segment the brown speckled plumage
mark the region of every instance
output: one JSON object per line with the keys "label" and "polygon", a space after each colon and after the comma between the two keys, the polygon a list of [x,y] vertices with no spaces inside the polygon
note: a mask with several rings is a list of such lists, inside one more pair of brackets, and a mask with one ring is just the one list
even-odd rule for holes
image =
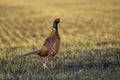
{"label": "brown speckled plumage", "polygon": [[[58,52],[60,45],[60,38],[57,30],[52,30],[52,31],[48,37],[45,41],[45,43],[44,43],[42,48],[41,49],[41,53],[38,54],[42,57],[46,57],[47,56],[49,58],[50,58],[54,57],[57,52]],[[45,53],[46,55],[44,55]]]}

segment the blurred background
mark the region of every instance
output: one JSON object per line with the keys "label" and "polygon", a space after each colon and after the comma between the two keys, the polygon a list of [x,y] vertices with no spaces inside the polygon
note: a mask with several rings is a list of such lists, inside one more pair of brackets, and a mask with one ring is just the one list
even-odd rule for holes
{"label": "blurred background", "polygon": [[120,23],[120,14],[119,16],[120,10],[120,1],[118,0],[105,0],[107,1],[101,0],[102,1],[94,0],[65,0],[51,0],[9,0],[11,1],[6,0],[2,0],[1,2],[0,0],[0,32],[1,30],[0,39],[0,45],[6,46],[5,45],[5,44],[9,44],[11,46],[18,46],[18,44],[29,45],[33,45],[34,42],[37,41],[43,42],[44,38],[48,33],[49,35],[50,29],[51,29],[53,20],[57,17],[61,18],[64,21],[60,24],[59,31],[60,29],[60,34],[62,38],[63,42],[67,42],[71,44],[72,42],[79,43],[85,43],[87,42],[91,44],[98,44],[103,43],[107,44],[112,43],[114,44],[119,43],[120,39],[120,34],[119,29]]}

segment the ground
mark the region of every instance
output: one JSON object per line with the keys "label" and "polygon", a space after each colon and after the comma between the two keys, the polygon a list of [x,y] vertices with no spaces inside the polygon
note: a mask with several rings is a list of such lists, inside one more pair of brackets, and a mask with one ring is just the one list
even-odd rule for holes
{"label": "ground", "polygon": [[[18,0],[2,0],[0,3],[0,60],[0,80],[119,80],[120,76],[120,19],[120,1],[118,0],[89,0],[51,0],[53,1],[47,0]],[[16,59],[17,56],[24,54],[31,51],[40,49],[45,40],[49,33],[50,33],[53,21],[57,17],[63,20],[59,25],[59,32],[61,39],[61,44],[60,49],[58,53],[55,57],[53,61],[54,61],[54,68],[47,70],[42,69],[43,59],[36,55],[31,56],[19,59]],[[49,62],[48,65],[49,67]]]}

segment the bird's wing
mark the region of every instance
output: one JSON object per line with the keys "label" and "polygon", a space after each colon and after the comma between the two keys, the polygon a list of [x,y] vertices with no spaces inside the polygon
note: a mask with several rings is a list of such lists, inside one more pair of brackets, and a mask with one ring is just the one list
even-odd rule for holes
{"label": "bird's wing", "polygon": [[46,57],[49,53],[49,51],[46,45],[43,45],[41,49],[41,53],[39,55],[42,57]]}
{"label": "bird's wing", "polygon": [[41,53],[41,50],[35,50],[37,51],[30,52],[23,55],[18,58],[21,58],[27,56],[34,54],[38,54]]}

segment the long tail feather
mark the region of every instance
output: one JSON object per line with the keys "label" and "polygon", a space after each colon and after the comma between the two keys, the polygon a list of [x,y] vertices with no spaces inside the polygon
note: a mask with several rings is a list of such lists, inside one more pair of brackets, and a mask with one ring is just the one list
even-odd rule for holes
{"label": "long tail feather", "polygon": [[38,50],[36,51],[32,51],[34,52],[27,53],[19,57],[20,58],[24,57],[35,54],[38,54],[42,51]]}

